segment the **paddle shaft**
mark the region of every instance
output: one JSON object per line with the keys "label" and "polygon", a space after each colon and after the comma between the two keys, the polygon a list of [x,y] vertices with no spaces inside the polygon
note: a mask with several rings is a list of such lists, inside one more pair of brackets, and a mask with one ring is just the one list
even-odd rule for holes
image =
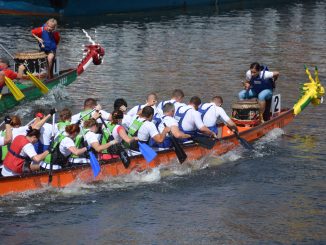
{"label": "paddle shaft", "polygon": [[[181,165],[185,160],[186,160],[187,156],[184,150],[181,146],[177,140],[170,131],[169,133],[168,133],[175,151],[177,157]],[[167,127],[165,123],[163,122],[164,127]]]}
{"label": "paddle shaft", "polygon": [[255,148],[250,144],[249,143],[249,142],[244,139],[245,138],[240,137],[239,133],[236,131],[234,133],[236,137],[239,141],[242,146],[247,149],[252,150]]}
{"label": "paddle shaft", "polygon": [[[51,139],[51,143],[53,143],[54,139],[55,123],[55,112],[52,117],[52,126]],[[51,157],[50,163],[49,176],[48,183],[50,184],[52,182],[52,178],[53,162],[53,158]]]}

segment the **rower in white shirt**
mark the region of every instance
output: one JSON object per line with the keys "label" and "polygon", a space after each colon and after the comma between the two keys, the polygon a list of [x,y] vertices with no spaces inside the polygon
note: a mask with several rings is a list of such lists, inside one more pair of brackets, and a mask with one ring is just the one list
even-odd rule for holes
{"label": "rower in white shirt", "polygon": [[202,120],[201,115],[197,110],[201,102],[200,98],[196,96],[195,96],[190,99],[188,106],[179,107],[177,111],[175,113],[175,118],[178,122],[180,130],[187,134],[189,134],[193,136],[195,136],[199,133],[201,133],[207,135],[207,136],[217,138],[217,136],[215,133],[205,126]]}
{"label": "rower in white shirt", "polygon": [[[169,127],[173,136],[176,138],[182,139],[186,139],[191,137],[191,135],[183,133],[179,128],[178,123],[178,121],[173,117],[175,112],[175,109],[173,104],[169,102],[170,103],[165,103],[163,107],[163,112],[162,121],[159,126],[158,129],[161,134],[165,128],[165,127]],[[154,146],[162,148],[170,148],[172,145],[171,138],[168,134],[162,143],[158,144],[157,143],[152,146]]]}
{"label": "rower in white shirt", "polygon": [[[111,120],[111,114],[103,110],[102,109],[95,99],[91,98],[87,98],[84,102],[84,108],[82,112],[76,114],[71,117],[71,124],[73,124],[77,123],[80,119],[87,120],[91,118],[95,112],[95,110],[99,111],[101,114],[103,119],[108,121]],[[100,123],[100,120],[97,122]]]}
{"label": "rower in white shirt", "polygon": [[157,107],[163,110],[163,106],[167,103],[172,103],[174,105],[175,111],[177,111],[179,107],[183,106],[187,106],[186,105],[185,103],[182,103],[182,101],[184,98],[184,94],[182,90],[180,89],[175,89],[172,93],[172,98],[169,100],[165,101],[161,101],[158,105]]}
{"label": "rower in white shirt", "polygon": [[214,97],[213,97],[210,103],[205,103],[200,106],[198,110],[201,114],[202,119],[205,126],[206,126],[216,134],[218,134],[218,125],[217,125],[219,121],[223,121],[232,131],[238,131],[237,127],[233,121],[229,117],[221,106],[223,104],[223,100],[221,96],[216,96]]}
{"label": "rower in white shirt", "polygon": [[[129,137],[133,137],[137,136],[137,137],[140,142],[149,144],[150,139],[157,143],[161,143],[165,140],[166,134],[170,131],[170,127],[166,127],[162,132],[163,133],[159,133],[155,125],[152,121],[154,114],[154,110],[151,106],[147,106],[142,109],[142,110],[141,114],[139,116],[135,116],[134,120],[130,126],[128,131],[128,135]],[[137,147],[133,147],[137,150]]]}
{"label": "rower in white shirt", "polygon": [[128,111],[127,115],[133,118],[137,115],[141,114],[141,110],[146,106],[151,106],[154,110],[153,122],[157,127],[161,120],[162,119],[160,119],[163,114],[162,110],[157,107],[156,106],[157,100],[158,98],[156,93],[154,92],[147,94],[146,103],[142,105],[139,105],[135,106],[130,110]]}

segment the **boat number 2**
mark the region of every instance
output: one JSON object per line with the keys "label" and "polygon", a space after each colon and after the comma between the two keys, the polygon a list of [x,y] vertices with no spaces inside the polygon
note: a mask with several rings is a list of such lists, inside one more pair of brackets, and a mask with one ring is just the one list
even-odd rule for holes
{"label": "boat number 2", "polygon": [[273,95],[272,100],[272,104],[271,106],[272,110],[272,114],[273,114],[277,113],[281,111],[281,95],[279,94],[275,95]]}
{"label": "boat number 2", "polygon": [[66,85],[68,79],[66,78],[68,77],[63,77],[62,79],[61,77],[59,84],[62,85]]}

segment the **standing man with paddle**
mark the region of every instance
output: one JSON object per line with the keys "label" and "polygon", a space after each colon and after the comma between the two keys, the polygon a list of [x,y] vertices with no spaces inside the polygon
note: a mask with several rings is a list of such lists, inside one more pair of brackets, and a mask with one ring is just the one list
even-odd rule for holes
{"label": "standing man with paddle", "polygon": [[31,31],[33,36],[37,40],[40,47],[40,50],[46,53],[47,54],[48,66],[48,77],[50,80],[53,76],[53,69],[57,46],[58,45],[60,40],[60,36],[59,32],[56,31],[57,25],[57,20],[53,18],[51,18],[41,27],[36,28]]}
{"label": "standing man with paddle", "polygon": [[4,57],[1,57],[0,60],[0,94],[5,84],[5,77],[7,77],[11,79],[11,80],[15,79],[19,79],[23,78],[23,76],[25,68],[23,65],[20,65],[18,69],[18,73],[15,72],[10,69],[9,70],[10,64],[10,63],[8,59]]}

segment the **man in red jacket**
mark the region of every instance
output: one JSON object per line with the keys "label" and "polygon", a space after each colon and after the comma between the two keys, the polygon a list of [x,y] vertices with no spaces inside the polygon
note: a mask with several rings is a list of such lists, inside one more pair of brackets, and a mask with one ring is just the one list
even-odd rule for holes
{"label": "man in red jacket", "polygon": [[57,25],[57,21],[53,18],[51,18],[41,27],[36,28],[31,31],[33,36],[34,37],[35,37],[39,44],[41,51],[45,52],[47,54],[48,64],[48,78],[52,78],[53,76],[53,68],[54,62],[57,46],[58,45],[60,40],[60,36],[59,32],[56,31]]}
{"label": "man in red jacket", "polygon": [[23,77],[23,75],[25,68],[23,65],[20,65],[18,69],[18,73],[15,72],[10,69],[9,68],[10,64],[8,59],[3,57],[1,57],[0,60],[0,93],[5,84],[5,77],[7,77],[13,80],[14,79],[19,79]]}

